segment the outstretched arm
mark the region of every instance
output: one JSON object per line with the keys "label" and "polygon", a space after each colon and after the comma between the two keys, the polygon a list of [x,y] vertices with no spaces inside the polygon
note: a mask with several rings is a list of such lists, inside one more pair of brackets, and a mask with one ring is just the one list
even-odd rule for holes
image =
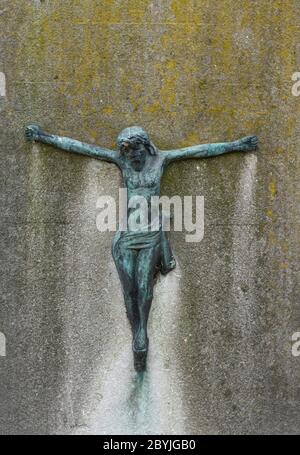
{"label": "outstretched arm", "polygon": [[85,143],[66,137],[62,137],[46,133],[41,130],[39,126],[35,125],[28,125],[25,130],[25,134],[27,138],[32,141],[38,141],[43,143],[48,144],[63,150],[85,155],[93,157],[99,159],[115,163],[115,164],[119,165],[119,154],[115,151],[103,148]]}
{"label": "outstretched arm", "polygon": [[165,158],[165,164],[169,164],[171,162],[175,160],[187,159],[192,158],[204,158],[217,156],[226,153],[236,151],[249,151],[256,150],[258,146],[258,140],[256,136],[248,136],[233,142],[216,143],[197,145],[177,150],[173,150],[162,152]]}

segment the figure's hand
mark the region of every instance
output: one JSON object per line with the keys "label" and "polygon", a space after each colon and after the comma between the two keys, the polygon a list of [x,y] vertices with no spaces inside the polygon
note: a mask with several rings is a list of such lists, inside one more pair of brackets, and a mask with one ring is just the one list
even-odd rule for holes
{"label": "figure's hand", "polygon": [[42,131],[38,125],[28,125],[25,129],[25,135],[28,140],[33,141],[37,140],[41,134],[42,132]]}
{"label": "figure's hand", "polygon": [[258,147],[258,140],[257,136],[253,135],[254,136],[248,136],[241,139],[237,141],[238,149],[238,150],[245,151],[252,151],[257,149]]}

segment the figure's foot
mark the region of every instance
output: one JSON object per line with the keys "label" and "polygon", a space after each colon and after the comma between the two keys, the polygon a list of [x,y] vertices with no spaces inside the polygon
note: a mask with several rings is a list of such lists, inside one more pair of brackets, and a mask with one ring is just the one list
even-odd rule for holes
{"label": "figure's foot", "polygon": [[145,371],[146,367],[146,363],[149,343],[146,331],[143,329],[139,329],[139,330],[134,339],[133,344],[134,365],[135,371],[140,372]]}
{"label": "figure's foot", "polygon": [[176,261],[174,257],[172,257],[169,262],[165,265],[162,265],[161,268],[161,273],[164,275],[168,274],[168,273],[176,268]]}
{"label": "figure's foot", "polygon": [[148,349],[148,343],[149,343],[147,335],[146,330],[140,328],[137,333],[133,341],[133,351],[137,352],[142,351],[147,351]]}
{"label": "figure's foot", "polygon": [[147,349],[146,351],[133,351],[134,359],[134,367],[137,372],[142,372],[146,370],[147,353]]}

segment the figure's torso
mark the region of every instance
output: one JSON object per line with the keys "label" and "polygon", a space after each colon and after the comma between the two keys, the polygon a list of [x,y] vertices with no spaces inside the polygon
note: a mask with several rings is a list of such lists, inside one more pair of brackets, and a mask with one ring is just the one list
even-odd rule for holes
{"label": "figure's torso", "polygon": [[125,185],[128,190],[128,198],[135,196],[142,196],[146,198],[153,196],[160,196],[160,185],[162,174],[163,174],[162,159],[160,155],[150,156],[148,157],[145,165],[141,171],[137,171],[133,170],[131,166],[125,161],[122,167],[122,172],[123,180]]}

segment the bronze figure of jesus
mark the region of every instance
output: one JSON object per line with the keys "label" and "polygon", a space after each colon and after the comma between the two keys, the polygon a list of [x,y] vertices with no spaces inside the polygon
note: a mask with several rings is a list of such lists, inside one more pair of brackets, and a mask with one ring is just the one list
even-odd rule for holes
{"label": "bronze figure of jesus", "polygon": [[[118,137],[118,152],[65,137],[61,137],[43,132],[37,125],[29,125],[26,129],[26,136],[29,140],[42,142],[67,151],[85,155],[116,164],[122,173],[124,183],[128,192],[128,200],[135,196],[141,196],[147,200],[151,207],[151,196],[160,196],[160,185],[161,179],[168,165],[174,161],[192,158],[208,158],[235,151],[252,151],[257,149],[258,141],[256,136],[249,136],[233,142],[216,143],[197,145],[176,150],[159,151],[151,141],[147,133],[141,128],[136,126],[124,129]],[[145,370],[148,347],[147,324],[153,296],[154,278],[158,271],[165,274],[176,267],[166,233],[162,230],[161,215],[157,230],[148,229],[119,231],[115,235],[112,247],[112,252],[114,260],[122,285],[127,314],[131,327],[133,340],[132,344],[135,370],[140,371]],[[129,217],[132,209],[127,207],[127,217]]]}

